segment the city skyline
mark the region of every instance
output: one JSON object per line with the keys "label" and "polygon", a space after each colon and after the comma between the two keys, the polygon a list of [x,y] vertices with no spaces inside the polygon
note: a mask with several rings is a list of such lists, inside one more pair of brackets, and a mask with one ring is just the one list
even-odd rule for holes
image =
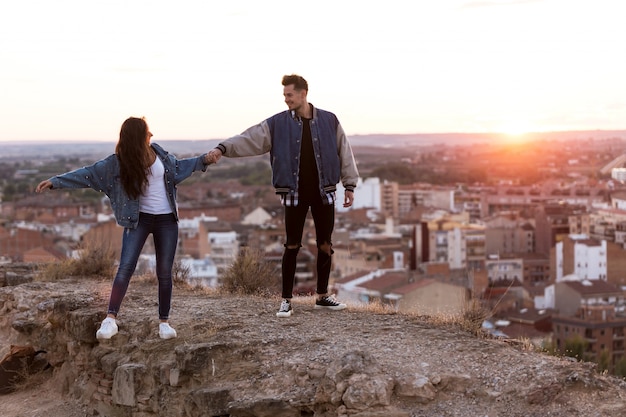
{"label": "city skyline", "polygon": [[626,28],[620,23],[620,2],[609,0],[594,2],[551,0],[424,1],[410,2],[397,0],[355,8],[352,3],[321,0],[314,7],[278,1],[258,2],[243,0],[217,4],[195,1],[82,2],[75,0],[52,2],[33,0],[6,5],[0,20],[0,49],[3,54],[0,82],[3,99],[0,103],[0,141],[115,141],[124,118],[145,115],[156,140],[171,139],[197,140],[226,138],[286,108],[280,83],[283,74],[300,73],[310,82],[309,102],[336,113],[348,135],[470,132],[501,132],[513,135],[528,132],[586,130],[623,130],[626,126],[626,87],[621,78],[626,69],[620,41],[626,37]]}

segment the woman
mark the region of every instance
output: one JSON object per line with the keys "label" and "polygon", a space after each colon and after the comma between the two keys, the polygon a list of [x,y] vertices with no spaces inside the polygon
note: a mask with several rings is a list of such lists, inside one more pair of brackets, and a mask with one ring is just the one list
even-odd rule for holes
{"label": "woman", "polygon": [[144,118],[130,117],[122,125],[114,154],[91,165],[43,181],[35,188],[38,193],[48,189],[77,188],[90,188],[105,193],[109,198],[117,223],[124,227],[120,262],[112,287],[107,314],[96,334],[97,339],[109,339],[118,332],[116,318],[147,237],[152,232],[156,255],[156,270],[158,281],[159,336],[164,339],[176,338],[176,332],[168,323],[173,287],[172,270],[178,238],[178,218],[176,202],[176,185],[198,170],[205,171],[209,162],[205,155],[179,160],[156,144],[149,143],[152,135]]}

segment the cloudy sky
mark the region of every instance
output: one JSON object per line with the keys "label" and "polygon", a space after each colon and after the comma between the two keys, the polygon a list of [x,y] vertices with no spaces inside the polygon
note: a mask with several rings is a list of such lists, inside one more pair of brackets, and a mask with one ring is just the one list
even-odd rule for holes
{"label": "cloudy sky", "polygon": [[237,133],[269,116],[285,109],[280,82],[283,74],[299,73],[309,81],[309,102],[337,114],[348,135],[376,133],[501,132],[604,129],[626,129],[626,29],[620,0],[438,0],[374,1],[320,0],[305,2],[265,0],[194,1],[190,0],[22,0],[2,3],[0,13],[0,141],[69,140],[116,141],[120,125],[129,116],[146,116],[155,139],[221,139]]}

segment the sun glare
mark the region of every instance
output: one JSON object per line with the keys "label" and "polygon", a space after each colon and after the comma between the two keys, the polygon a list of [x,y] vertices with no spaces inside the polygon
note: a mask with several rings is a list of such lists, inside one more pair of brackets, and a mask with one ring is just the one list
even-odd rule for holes
{"label": "sun glare", "polygon": [[497,131],[502,135],[501,138],[505,142],[513,144],[520,144],[525,142],[529,137],[529,133],[532,133],[533,131],[530,124],[520,119],[511,120],[503,121],[500,125],[500,127]]}
{"label": "sun glare", "polygon": [[508,121],[502,125],[500,131],[505,134],[509,136],[518,137],[530,132],[528,124],[520,121]]}

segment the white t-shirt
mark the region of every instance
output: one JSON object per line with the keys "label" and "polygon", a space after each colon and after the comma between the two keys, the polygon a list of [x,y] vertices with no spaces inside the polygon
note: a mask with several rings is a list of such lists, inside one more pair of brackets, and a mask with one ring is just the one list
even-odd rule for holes
{"label": "white t-shirt", "polygon": [[167,198],[164,177],[164,167],[162,161],[157,157],[150,169],[150,173],[148,176],[148,183],[144,191],[139,200],[141,212],[152,214],[164,214],[173,213]]}

